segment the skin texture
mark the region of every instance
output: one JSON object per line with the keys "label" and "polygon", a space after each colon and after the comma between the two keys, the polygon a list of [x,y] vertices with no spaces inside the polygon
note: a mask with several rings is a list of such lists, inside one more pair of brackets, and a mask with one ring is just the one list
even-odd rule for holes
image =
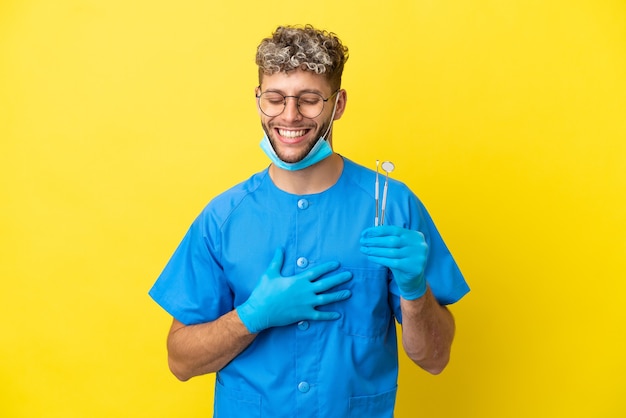
{"label": "skin texture", "polygon": [[[192,377],[218,371],[245,349],[257,335],[251,334],[234,310],[211,322],[187,326],[174,319],[167,340],[169,366],[173,374],[179,379],[184,381]],[[401,300],[403,323],[402,343],[405,351],[414,362],[428,372],[435,374],[440,373],[448,363],[454,332],[454,321],[450,312],[436,301],[428,289],[423,296],[415,300]],[[308,119],[299,114],[295,99],[288,99],[285,110],[281,115],[271,118],[259,112],[261,122],[277,153],[284,161],[295,162],[305,157],[312,146],[328,127],[333,109],[333,99],[327,102],[322,113],[314,119]],[[335,184],[343,170],[343,160],[339,155],[334,154],[316,164],[299,171],[285,171],[271,164],[269,169],[270,175],[277,187],[289,193],[298,194],[320,193]],[[327,79],[320,75],[296,69],[287,73],[282,72],[262,77],[261,91],[274,90],[283,94],[296,96],[305,91],[315,91],[328,98],[333,92]],[[347,97],[345,90],[340,90],[336,98],[336,109],[333,120],[339,120],[346,109]],[[281,135],[286,131],[301,131],[302,135],[296,137]],[[327,137],[332,146],[332,129]]]}

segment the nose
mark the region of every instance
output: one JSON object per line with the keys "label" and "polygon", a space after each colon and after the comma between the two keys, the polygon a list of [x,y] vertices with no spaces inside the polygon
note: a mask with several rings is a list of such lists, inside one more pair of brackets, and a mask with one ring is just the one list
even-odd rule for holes
{"label": "nose", "polygon": [[285,108],[283,112],[283,117],[288,120],[299,120],[302,116],[299,111],[297,106],[298,98],[289,96],[285,98]]}

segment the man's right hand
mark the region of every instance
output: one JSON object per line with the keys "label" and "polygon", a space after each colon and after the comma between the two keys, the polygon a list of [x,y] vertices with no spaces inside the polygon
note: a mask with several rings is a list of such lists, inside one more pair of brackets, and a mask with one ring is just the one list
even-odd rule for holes
{"label": "man's right hand", "polygon": [[318,311],[315,307],[348,299],[351,295],[350,290],[343,290],[331,293],[323,293],[352,279],[352,273],[347,271],[320,278],[322,276],[339,268],[339,262],[328,262],[293,276],[283,277],[280,273],[284,260],[283,250],[278,248],[270,264],[246,302],[237,307],[237,313],[248,330],[252,333],[257,333],[267,328],[288,325],[303,320],[335,320],[341,317],[338,312]]}

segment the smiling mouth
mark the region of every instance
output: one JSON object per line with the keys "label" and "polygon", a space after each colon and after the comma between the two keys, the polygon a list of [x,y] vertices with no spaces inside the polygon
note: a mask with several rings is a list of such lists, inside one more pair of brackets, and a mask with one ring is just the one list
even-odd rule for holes
{"label": "smiling mouth", "polygon": [[278,128],[277,130],[279,135],[285,138],[290,139],[294,139],[302,137],[307,134],[307,132],[310,130],[306,129],[292,130],[282,129]]}

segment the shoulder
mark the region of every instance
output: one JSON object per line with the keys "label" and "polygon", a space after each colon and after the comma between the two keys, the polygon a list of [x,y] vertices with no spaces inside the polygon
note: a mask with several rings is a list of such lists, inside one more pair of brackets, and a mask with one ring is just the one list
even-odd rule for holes
{"label": "shoulder", "polygon": [[211,199],[202,211],[199,217],[205,220],[210,217],[219,224],[223,223],[230,215],[237,208],[250,196],[256,192],[261,188],[268,177],[268,169],[263,170],[263,171],[256,173],[246,180],[239,183],[228,189]]}
{"label": "shoulder", "polygon": [[347,182],[359,189],[365,190],[369,194],[373,194],[375,177],[375,171],[342,156],[344,164],[343,172],[343,176]]}

